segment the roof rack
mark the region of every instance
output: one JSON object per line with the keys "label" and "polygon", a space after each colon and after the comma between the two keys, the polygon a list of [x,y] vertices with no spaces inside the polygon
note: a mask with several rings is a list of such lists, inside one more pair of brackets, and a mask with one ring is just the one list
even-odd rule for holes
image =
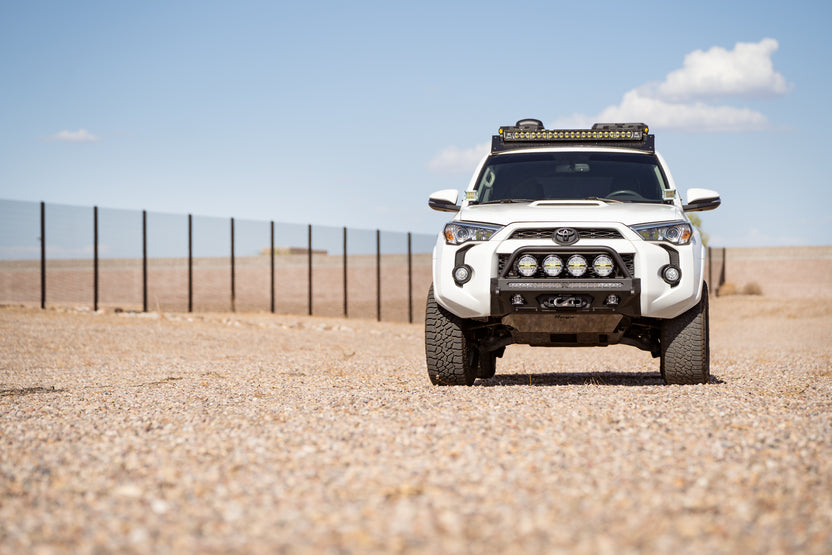
{"label": "roof rack", "polygon": [[654,152],[654,135],[650,134],[648,126],[643,123],[595,123],[591,129],[545,129],[541,121],[534,119],[522,119],[513,126],[501,126],[498,134],[492,137],[492,153],[518,149],[539,148],[557,146],[588,146],[621,147]]}

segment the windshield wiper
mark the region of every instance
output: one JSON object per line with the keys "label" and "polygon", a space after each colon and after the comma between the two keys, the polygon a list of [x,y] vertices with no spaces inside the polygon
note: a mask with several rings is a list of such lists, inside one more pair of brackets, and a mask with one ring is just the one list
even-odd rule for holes
{"label": "windshield wiper", "polygon": [[604,202],[609,203],[620,203],[625,202],[617,199],[615,199],[603,197],[589,196],[591,197],[585,197],[584,201],[585,200],[591,200]]}

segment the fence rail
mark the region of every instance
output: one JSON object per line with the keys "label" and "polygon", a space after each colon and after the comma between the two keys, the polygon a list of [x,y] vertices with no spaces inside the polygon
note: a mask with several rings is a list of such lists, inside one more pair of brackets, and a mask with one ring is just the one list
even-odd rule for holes
{"label": "fence rail", "polygon": [[431,249],[436,238],[432,235],[293,224],[158,213],[0,200],[0,304],[86,305],[97,311],[105,306],[124,310],[221,311],[261,311],[328,316],[359,317],[413,322],[422,318],[422,307],[430,282]]}

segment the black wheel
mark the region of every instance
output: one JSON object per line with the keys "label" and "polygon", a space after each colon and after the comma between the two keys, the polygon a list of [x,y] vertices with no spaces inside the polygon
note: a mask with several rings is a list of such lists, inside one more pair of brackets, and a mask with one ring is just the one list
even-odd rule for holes
{"label": "black wheel", "polygon": [[477,377],[483,379],[488,379],[493,377],[496,372],[496,367],[497,351],[484,353],[480,352],[478,357],[479,361],[478,362]]}
{"label": "black wheel", "polygon": [[695,306],[676,318],[664,321],[661,330],[661,374],[667,384],[700,384],[709,382],[709,335],[708,290],[705,283],[700,302]]}
{"label": "black wheel", "polygon": [[430,287],[426,304],[425,335],[426,360],[428,373],[431,381],[434,385],[472,385],[477,377],[478,350],[476,344],[468,339],[464,331],[464,320],[455,316],[437,304],[433,294],[433,286]]}

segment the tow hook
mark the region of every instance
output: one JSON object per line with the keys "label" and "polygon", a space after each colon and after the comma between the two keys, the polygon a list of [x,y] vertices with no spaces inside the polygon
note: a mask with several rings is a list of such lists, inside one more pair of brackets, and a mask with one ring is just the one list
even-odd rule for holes
{"label": "tow hook", "polygon": [[541,300],[541,307],[550,309],[555,308],[567,308],[576,309],[589,307],[592,301],[591,297],[576,295],[559,295],[546,297]]}

